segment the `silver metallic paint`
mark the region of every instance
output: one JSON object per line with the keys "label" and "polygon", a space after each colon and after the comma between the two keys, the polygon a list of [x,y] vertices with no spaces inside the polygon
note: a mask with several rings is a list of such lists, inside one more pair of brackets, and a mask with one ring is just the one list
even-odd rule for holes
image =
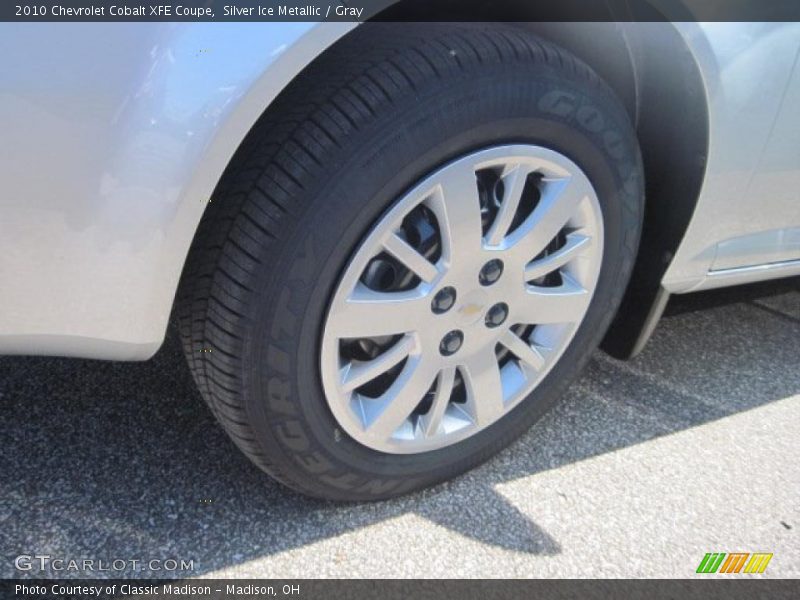
{"label": "silver metallic paint", "polygon": [[298,23],[266,24],[183,23],[77,24],[6,24],[0,25],[0,319],[0,353],[53,354],[132,360],[149,358],[161,345],[183,263],[206,203],[238,144],[269,103],[300,70],[355,24]]}
{"label": "silver metallic paint", "polygon": [[[697,60],[706,90],[709,107],[709,147],[706,174],[698,204],[685,236],[661,283],[670,293],[680,293],[721,286],[722,278],[712,276],[712,271],[789,261],[800,258],[800,247],[796,241],[800,231],[800,74],[800,23],[679,23],[677,27]],[[750,269],[729,284],[793,275],[797,270],[776,268]]]}

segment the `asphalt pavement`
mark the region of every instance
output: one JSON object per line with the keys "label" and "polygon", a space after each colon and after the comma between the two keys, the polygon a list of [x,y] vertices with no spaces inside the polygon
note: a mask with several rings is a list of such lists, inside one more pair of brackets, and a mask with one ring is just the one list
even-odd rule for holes
{"label": "asphalt pavement", "polygon": [[339,505],[310,500],[286,490],[253,467],[225,436],[197,394],[172,331],[158,356],[143,364],[4,356],[0,366],[0,576],[369,577],[691,577],[707,552],[768,552],[774,555],[762,577],[800,577],[800,282],[793,280],[742,291],[723,291],[674,299],[645,352],[632,362],[618,362],[599,352],[559,405],[519,441],[484,466],[456,480],[415,495],[377,504]]}

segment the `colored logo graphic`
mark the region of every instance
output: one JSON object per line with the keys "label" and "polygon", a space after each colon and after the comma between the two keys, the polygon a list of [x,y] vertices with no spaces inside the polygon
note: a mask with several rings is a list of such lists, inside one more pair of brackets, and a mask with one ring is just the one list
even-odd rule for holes
{"label": "colored logo graphic", "polygon": [[696,572],[705,574],[720,573],[732,574],[733,573],[764,573],[774,554],[770,553],[707,553],[697,568]]}

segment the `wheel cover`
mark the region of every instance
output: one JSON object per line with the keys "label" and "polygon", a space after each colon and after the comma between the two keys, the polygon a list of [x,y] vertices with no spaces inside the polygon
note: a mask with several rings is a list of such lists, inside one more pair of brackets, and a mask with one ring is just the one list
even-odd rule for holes
{"label": "wheel cover", "polygon": [[598,279],[603,251],[603,218],[597,196],[587,176],[567,157],[548,149],[528,144],[488,148],[465,156],[442,167],[398,200],[370,231],[352,257],[334,291],[324,326],[320,353],[322,381],[327,403],[340,426],[356,441],[379,452],[407,454],[430,451],[461,441],[496,422],[529,394],[556,363],[573,338],[588,309]]}

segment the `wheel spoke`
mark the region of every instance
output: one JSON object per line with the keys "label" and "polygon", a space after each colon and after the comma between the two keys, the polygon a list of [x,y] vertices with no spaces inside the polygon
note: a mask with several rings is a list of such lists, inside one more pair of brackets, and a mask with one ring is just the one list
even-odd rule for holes
{"label": "wheel spoke", "polygon": [[542,369],[545,364],[545,360],[541,353],[537,349],[521,338],[515,333],[509,329],[503,335],[499,341],[521,361],[526,365],[537,371]]}
{"label": "wheel spoke", "polygon": [[371,360],[358,363],[351,363],[342,369],[342,391],[347,393],[373,380],[401,362],[415,349],[415,343],[413,337],[407,336],[379,356]]}
{"label": "wheel spoke", "polygon": [[438,275],[438,269],[426,258],[395,233],[392,233],[384,242],[384,249],[398,260],[421,279],[428,283],[432,282]]}
{"label": "wheel spoke", "polygon": [[520,166],[515,166],[506,173],[502,178],[504,194],[496,216],[486,236],[487,243],[492,246],[496,246],[500,244],[508,233],[513,220],[517,212],[528,175],[528,171]]}
{"label": "wheel spoke", "polygon": [[417,290],[411,290],[403,292],[376,292],[360,284],[348,299],[333,305],[325,327],[338,338],[361,338],[382,336],[412,332],[419,326],[419,317],[429,310],[429,302],[425,294]]}
{"label": "wheel spoke", "polygon": [[571,277],[566,274],[562,273],[562,285],[554,287],[529,286],[522,296],[518,304],[516,321],[526,324],[574,323],[581,320],[591,299],[590,293]]}
{"label": "wheel spoke", "polygon": [[528,259],[537,256],[555,237],[574,215],[579,205],[592,192],[583,178],[571,178],[558,179],[542,179],[542,195],[538,204],[531,215],[523,223],[510,237],[510,245],[523,257]]}
{"label": "wheel spoke", "polygon": [[587,236],[576,233],[572,233],[567,236],[566,244],[563,247],[549,255],[528,264],[525,269],[525,280],[530,281],[544,276],[562,267],[585,251],[589,246],[591,242],[591,238]]}
{"label": "wheel spoke", "polygon": [[455,377],[455,367],[447,367],[440,372],[433,401],[428,413],[421,418],[421,426],[423,433],[426,437],[431,437],[437,433],[452,394]]}
{"label": "wheel spoke", "polygon": [[430,387],[436,374],[420,355],[409,360],[397,378],[379,398],[372,400],[368,399],[362,400],[362,404],[366,418],[366,433],[374,439],[383,441],[389,438],[403,423],[420,402]]}
{"label": "wheel spoke", "polygon": [[462,168],[447,174],[429,199],[429,206],[438,220],[443,246],[443,256],[450,262],[467,262],[481,246],[482,232],[480,205],[476,176],[472,169]]}
{"label": "wheel spoke", "polygon": [[504,399],[500,369],[493,346],[474,356],[466,362],[465,367],[462,371],[465,377],[465,382],[467,390],[467,403],[478,426],[485,426],[500,417],[504,411]]}

